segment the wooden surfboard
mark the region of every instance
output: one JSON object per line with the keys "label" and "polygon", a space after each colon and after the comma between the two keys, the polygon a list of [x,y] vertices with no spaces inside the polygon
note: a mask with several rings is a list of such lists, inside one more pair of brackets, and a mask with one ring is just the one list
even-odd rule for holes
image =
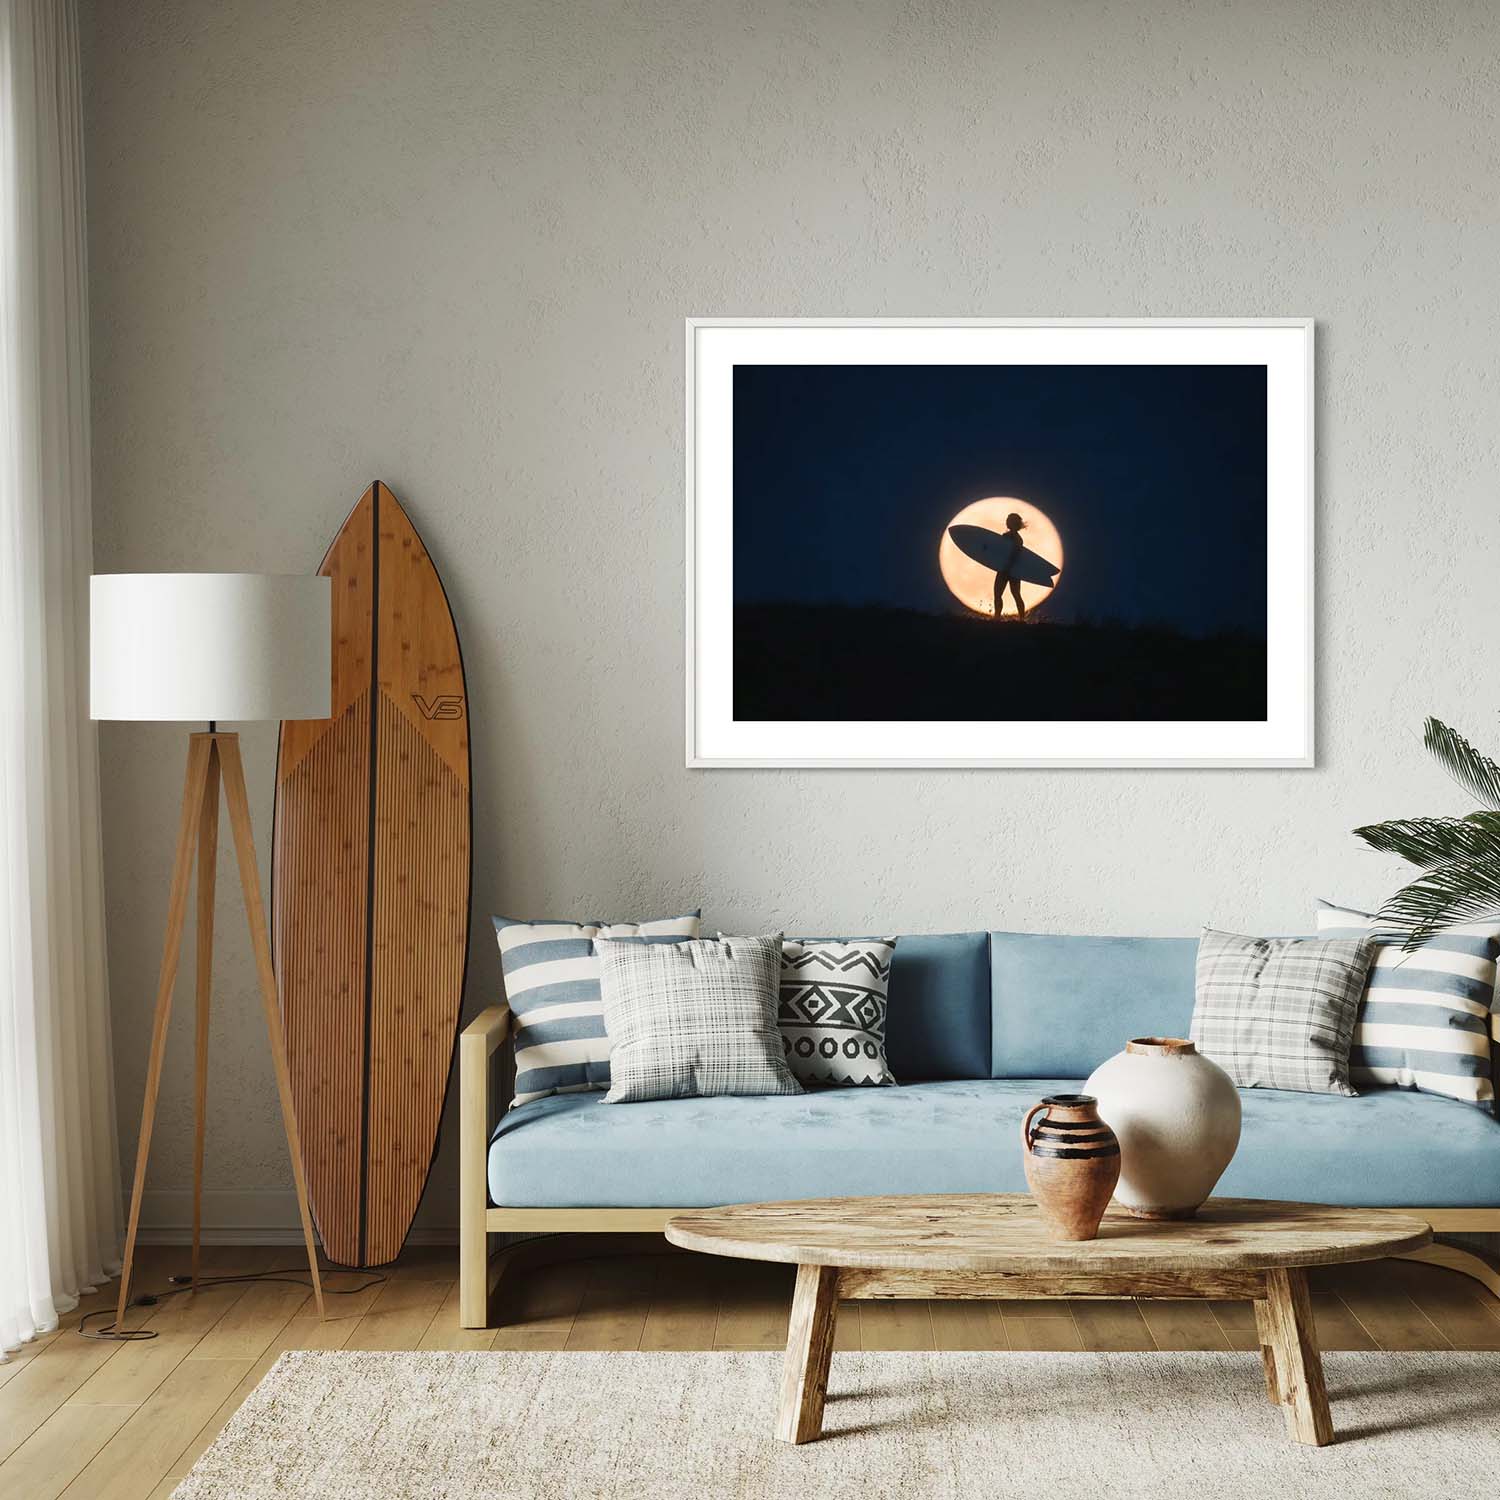
{"label": "wooden surfboard", "polygon": [[469,736],[464,676],[456,630],[441,583],[421,539],[389,488],[377,481],[362,496],[330,545],[318,572],[333,579],[333,717],[281,723],[272,869],[273,949],[287,1037],[291,1080],[315,1222],[330,1260],[347,1265],[384,1265],[401,1250],[430,1171],[460,1013],[468,947],[471,841]]}

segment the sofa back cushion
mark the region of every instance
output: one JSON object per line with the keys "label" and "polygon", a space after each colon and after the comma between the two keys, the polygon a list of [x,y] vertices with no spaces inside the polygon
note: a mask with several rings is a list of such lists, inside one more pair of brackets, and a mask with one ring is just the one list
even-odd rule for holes
{"label": "sofa back cushion", "polygon": [[1187,1037],[1193,1014],[1197,939],[1068,936],[995,932],[989,934],[992,1008],[991,1076],[997,1078],[1085,1078],[1101,1063],[1123,1049],[1130,1038],[1149,1035]]}
{"label": "sofa back cushion", "polygon": [[991,1015],[987,933],[901,935],[895,947],[889,984],[885,1049],[891,1072],[899,1083],[930,1080],[977,1079],[989,1077],[991,1046]]}

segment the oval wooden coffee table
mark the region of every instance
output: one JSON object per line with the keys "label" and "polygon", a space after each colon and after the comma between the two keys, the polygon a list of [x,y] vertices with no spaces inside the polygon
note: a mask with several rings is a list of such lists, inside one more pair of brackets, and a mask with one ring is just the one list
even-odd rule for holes
{"label": "oval wooden coffee table", "polygon": [[1374,1259],[1430,1244],[1430,1226],[1418,1218],[1386,1212],[1264,1200],[1210,1199],[1191,1221],[1138,1220],[1111,1206],[1094,1241],[1068,1243],[1046,1239],[1034,1201],[1023,1194],[870,1197],[736,1205],[680,1215],[667,1222],[666,1239],[682,1248],[730,1257],[794,1264],[798,1266],[775,1436],[792,1444],[819,1437],[839,1299],[947,1298],[1148,1297],[1239,1299],[1254,1301],[1268,1397],[1283,1407],[1290,1438],[1304,1444],[1327,1445],[1333,1433],[1305,1274],[1307,1267]]}

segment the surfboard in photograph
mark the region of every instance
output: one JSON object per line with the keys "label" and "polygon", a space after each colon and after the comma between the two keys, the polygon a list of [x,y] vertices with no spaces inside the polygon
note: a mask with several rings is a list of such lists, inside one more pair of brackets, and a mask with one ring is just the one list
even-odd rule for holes
{"label": "surfboard in photograph", "polygon": [[326,720],[283,721],[279,738],[272,866],[273,945],[293,1090],[314,1216],[327,1256],[339,1265],[381,1265],[395,1258],[407,1235],[431,1167],[461,1007],[468,945],[471,854],[469,727],[463,667],[456,630],[439,575],[412,523],[388,487],[376,480],[341,526],[317,571],[333,580],[333,714]]}
{"label": "surfboard in photograph", "polygon": [[985,567],[1007,572],[1019,581],[1045,586],[1052,586],[1060,569],[1023,545],[1017,546],[1011,535],[996,532],[983,527],[963,524],[949,527],[949,535],[962,552]]}

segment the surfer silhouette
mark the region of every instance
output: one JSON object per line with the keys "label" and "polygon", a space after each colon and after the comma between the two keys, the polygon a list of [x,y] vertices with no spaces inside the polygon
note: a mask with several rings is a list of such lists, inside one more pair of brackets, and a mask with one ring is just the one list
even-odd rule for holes
{"label": "surfer silhouette", "polygon": [[1024,618],[1026,612],[1021,590],[1020,580],[1010,571],[1024,548],[1020,534],[1025,524],[1019,513],[1010,513],[1006,519],[1007,531],[1004,538],[1009,544],[1009,550],[1001,568],[997,571],[994,584],[994,616],[997,620],[1002,616],[1004,591],[1008,587],[1014,600],[1016,617]]}
{"label": "surfer silhouette", "polygon": [[993,617],[998,620],[1002,615],[1004,593],[1008,587],[1015,604],[1015,618],[1025,618],[1026,612],[1021,590],[1022,582],[1052,589],[1061,568],[1026,547],[1020,534],[1026,524],[1019,513],[1010,513],[1006,519],[1006,532],[1001,532],[969,524],[959,524],[948,527],[948,536],[963,554],[994,571]]}

